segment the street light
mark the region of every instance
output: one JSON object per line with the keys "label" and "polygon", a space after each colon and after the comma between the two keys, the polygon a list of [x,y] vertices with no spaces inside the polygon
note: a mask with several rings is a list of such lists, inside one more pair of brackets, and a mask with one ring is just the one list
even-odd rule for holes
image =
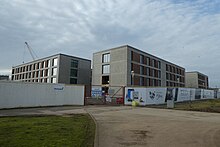
{"label": "street light", "polygon": [[179,81],[180,83],[180,78],[178,76],[177,81],[178,87],[180,87]]}
{"label": "street light", "polygon": [[134,85],[134,71],[132,69],[131,73],[132,79],[132,85]]}

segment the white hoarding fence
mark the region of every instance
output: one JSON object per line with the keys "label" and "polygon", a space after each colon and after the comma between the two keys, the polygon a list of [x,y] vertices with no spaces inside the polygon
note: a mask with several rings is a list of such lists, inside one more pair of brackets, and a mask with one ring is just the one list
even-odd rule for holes
{"label": "white hoarding fence", "polygon": [[84,85],[68,85],[60,84],[38,83],[34,83],[12,82],[0,82],[0,108],[6,108],[23,107],[27,107],[46,106],[67,105],[84,105]]}
{"label": "white hoarding fence", "polygon": [[177,102],[190,101],[202,99],[213,99],[214,97],[214,90],[201,89],[185,88],[152,88],[134,87],[126,87],[125,90],[125,99],[124,104],[127,105],[131,105],[133,100],[139,103],[139,105],[161,104],[163,104],[167,102],[167,100],[173,100]]}

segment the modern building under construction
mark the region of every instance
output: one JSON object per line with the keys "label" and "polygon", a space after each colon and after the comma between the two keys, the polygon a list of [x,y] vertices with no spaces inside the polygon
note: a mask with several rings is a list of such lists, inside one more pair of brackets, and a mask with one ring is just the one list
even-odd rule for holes
{"label": "modern building under construction", "polygon": [[73,56],[71,56],[63,54],[57,54],[51,56],[40,59],[34,60],[34,61],[19,65],[12,67],[12,75],[11,79],[14,81],[32,82],[49,83],[56,83],[75,84],[79,84],[90,85],[91,81],[91,60],[81,58]]}
{"label": "modern building under construction", "polygon": [[145,52],[135,48],[131,46],[126,45],[94,53],[93,58],[92,85],[115,86],[133,86],[133,85],[137,86],[158,87],[185,87],[185,70],[184,68],[173,63],[167,61]]}

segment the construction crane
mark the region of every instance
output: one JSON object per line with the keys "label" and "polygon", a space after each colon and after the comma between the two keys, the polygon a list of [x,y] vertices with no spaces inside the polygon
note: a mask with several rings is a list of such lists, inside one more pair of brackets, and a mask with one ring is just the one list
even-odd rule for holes
{"label": "construction crane", "polygon": [[33,50],[27,42],[25,42],[26,45],[30,53],[30,55],[31,55],[33,60],[36,60],[34,59],[38,58],[36,54],[35,54]]}

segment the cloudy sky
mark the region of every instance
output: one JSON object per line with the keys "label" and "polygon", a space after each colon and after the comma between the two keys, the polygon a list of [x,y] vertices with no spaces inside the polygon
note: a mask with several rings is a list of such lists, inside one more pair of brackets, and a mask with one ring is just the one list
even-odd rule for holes
{"label": "cloudy sky", "polygon": [[27,41],[39,58],[59,53],[63,53],[86,58],[92,59],[92,53],[98,51],[127,44],[169,61],[186,68],[186,71],[199,71],[209,76],[210,85],[213,87],[220,86],[220,0],[140,0],[136,1],[132,0],[65,0],[0,0],[0,74],[9,74],[12,66],[33,60],[23,42]]}

